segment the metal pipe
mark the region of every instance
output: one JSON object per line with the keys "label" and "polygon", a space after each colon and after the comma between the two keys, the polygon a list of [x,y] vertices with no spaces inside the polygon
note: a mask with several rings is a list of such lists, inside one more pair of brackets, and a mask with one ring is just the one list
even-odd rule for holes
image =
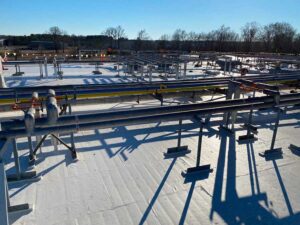
{"label": "metal pipe", "polygon": [[[172,113],[167,113],[149,116],[144,116],[129,118],[122,119],[108,120],[90,123],[81,123],[79,121],[71,125],[64,125],[60,126],[46,127],[36,128],[34,134],[36,135],[40,135],[52,133],[57,133],[66,134],[72,132],[77,132],[80,130],[88,130],[121,126],[144,124],[156,122],[171,121],[182,119],[189,119],[196,115],[201,115],[214,114],[224,112],[229,112],[234,110],[239,111],[245,110],[249,110],[251,106],[248,103],[235,106],[217,107],[213,108],[184,111]],[[26,130],[22,128],[15,130],[8,130],[0,131],[0,138],[4,137],[8,138],[19,137],[23,137],[27,135]],[[257,102],[252,104],[254,110],[255,109],[273,107],[274,102]],[[300,99],[295,99],[293,100],[288,100],[280,102],[281,105],[292,105],[300,103]]]}
{"label": "metal pipe", "polygon": [[[207,78],[199,80],[168,81],[160,82],[156,81],[151,84],[143,82],[139,83],[111,84],[110,85],[104,84],[77,85],[48,86],[30,87],[20,87],[12,88],[0,89],[0,93],[8,95],[16,91],[20,94],[30,94],[34,91],[38,91],[41,95],[45,96],[47,90],[51,88],[56,91],[58,96],[67,94],[73,91],[75,87],[79,95],[81,91],[94,90],[104,90],[102,89],[109,90],[115,89],[117,90],[121,88],[136,88],[138,87],[142,89],[149,88],[159,88],[161,84],[165,85],[168,87],[180,87],[178,85],[182,86],[195,84],[196,86],[201,85],[205,86],[210,85],[227,85],[229,81],[233,79],[239,81],[243,78],[239,77],[234,78],[226,77],[228,78],[221,77],[223,78]],[[295,80],[300,79],[300,74],[283,74],[279,76],[270,75],[258,76],[250,76],[246,79],[253,82],[265,82],[281,80]],[[128,89],[124,91],[129,91]]]}
{"label": "metal pipe", "polygon": [[[70,125],[78,122],[83,123],[87,123],[108,120],[122,119],[138,117],[142,116],[146,116],[157,115],[165,113],[174,113],[184,111],[193,110],[208,109],[212,109],[216,107],[234,106],[238,106],[242,104],[248,104],[250,108],[250,105],[257,102],[271,103],[271,105],[274,105],[274,97],[270,96],[265,96],[263,97],[258,97],[246,99],[236,99],[223,101],[209,102],[194,104],[190,104],[171,106],[167,106],[151,108],[141,108],[133,110],[128,110],[104,112],[92,114],[78,115],[71,115],[59,117],[53,125]],[[14,121],[2,122],[2,129],[8,129],[23,128],[25,123],[21,120],[16,120]],[[35,121],[35,128],[42,127],[46,127],[50,126],[48,122],[48,118],[37,118]],[[280,101],[300,99],[300,93],[296,94],[282,95]]]}

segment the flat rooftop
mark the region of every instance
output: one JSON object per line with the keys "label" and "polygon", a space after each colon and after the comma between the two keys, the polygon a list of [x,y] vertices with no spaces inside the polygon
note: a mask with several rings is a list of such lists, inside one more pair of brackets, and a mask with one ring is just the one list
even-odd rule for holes
{"label": "flat rooftop", "polygon": [[[237,137],[247,132],[238,126],[235,135],[229,135],[225,132],[219,132],[217,127],[220,116],[213,117],[210,126],[205,127],[202,148],[201,164],[211,164],[214,170],[207,179],[193,181],[186,183],[181,174],[183,170],[195,166],[199,124],[194,121],[187,120],[183,121],[182,145],[188,145],[192,152],[184,157],[164,159],[163,153],[169,148],[177,146],[177,136],[178,122],[169,122],[78,132],[75,137],[79,160],[74,162],[68,150],[60,144],[55,151],[49,138],[38,154],[35,169],[42,177],[41,181],[31,183],[26,181],[9,184],[9,192],[12,204],[28,203],[33,205],[33,211],[29,213],[11,215],[11,224],[91,224],[258,224],[300,224],[300,196],[299,187],[300,153],[288,149],[290,144],[300,145],[299,135],[300,121],[300,108],[289,108],[286,113],[282,114],[275,147],[283,147],[283,158],[266,160],[258,154],[270,148],[276,114],[271,111],[259,111],[254,114],[254,120],[259,126],[258,140],[251,143],[238,143]],[[18,145],[21,163],[24,170],[28,170],[28,148],[27,139],[19,138]],[[13,154],[6,154],[8,173],[14,173]],[[239,113],[239,120],[247,119],[247,113]],[[69,142],[69,136],[62,136],[63,140]]]}
{"label": "flat rooftop", "polygon": [[[178,121],[116,127],[109,129],[83,131],[75,134],[75,142],[78,154],[78,161],[73,161],[70,152],[61,144],[55,150],[52,140],[48,138],[37,155],[37,159],[35,168],[28,167],[28,143],[26,138],[17,139],[22,171],[35,170],[43,178],[37,182],[22,181],[9,184],[9,193],[12,205],[26,203],[33,205],[33,210],[29,212],[10,214],[10,222],[14,225],[25,225],[40,224],[45,225],[146,224],[244,224],[248,225],[259,224],[264,225],[269,224],[300,225],[300,175],[300,152],[289,150],[289,144],[299,145],[300,107],[289,107],[281,116],[275,147],[282,147],[283,153],[281,158],[274,157],[267,160],[258,154],[270,148],[276,114],[273,110],[254,111],[254,122],[259,128],[256,142],[237,142],[238,136],[246,134],[246,130],[239,126],[248,119],[248,112],[239,112],[235,135],[231,135],[218,129],[222,115],[214,115],[209,125],[204,127],[204,132],[201,157],[201,164],[211,164],[213,171],[207,179],[186,181],[182,176],[182,171],[195,166],[199,128],[199,121],[183,120],[182,145],[187,145],[192,152],[183,157],[165,159],[163,154],[168,148],[177,146]],[[142,101],[139,106],[133,102],[113,104],[73,107],[74,113],[91,112],[106,109],[130,108],[144,106],[160,106],[159,100]],[[7,174],[15,173],[12,149],[10,145],[5,157]],[[40,85],[48,80],[35,81],[30,74],[20,78],[24,80],[23,84]],[[0,113],[2,119],[19,116],[23,116],[20,112]],[[23,85],[8,79],[9,86],[18,86]],[[70,143],[70,135],[60,136],[65,142]],[[175,99],[166,102],[166,104],[177,104]],[[62,81],[53,79],[56,83]]]}

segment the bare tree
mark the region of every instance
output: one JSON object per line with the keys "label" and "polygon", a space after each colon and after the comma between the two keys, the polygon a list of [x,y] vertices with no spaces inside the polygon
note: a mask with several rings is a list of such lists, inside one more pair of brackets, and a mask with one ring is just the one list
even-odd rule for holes
{"label": "bare tree", "polygon": [[137,40],[150,40],[151,39],[149,35],[146,31],[147,30],[143,29],[139,31],[137,35]]}
{"label": "bare tree", "polygon": [[183,41],[184,43],[187,39],[188,35],[186,31],[181,29],[177,29],[177,31],[176,29],[172,36],[173,46],[176,50],[179,50],[183,48],[183,43],[184,45]]}
{"label": "bare tree", "polygon": [[172,40],[177,41],[183,41],[187,40],[188,35],[186,31],[181,29],[177,29],[177,31],[176,29],[172,36]]}
{"label": "bare tree", "polygon": [[58,27],[56,26],[52,26],[54,27],[50,27],[48,32],[46,32],[52,36],[53,43],[54,42],[56,54],[58,52],[59,46],[60,37],[64,34],[64,31]]}
{"label": "bare tree", "polygon": [[265,25],[261,30],[259,37],[260,35],[260,41],[262,41],[264,45],[266,51],[270,51],[272,47],[273,34],[273,30],[271,25]]}
{"label": "bare tree", "polygon": [[125,38],[126,38],[125,34],[125,30],[119,25],[120,26],[114,27],[116,28],[112,27],[107,28],[104,32],[102,32],[103,34],[109,37],[111,37],[112,40],[111,45],[113,45],[113,41],[114,39],[117,43],[117,48],[121,47],[120,46],[120,39]]}
{"label": "bare tree", "polygon": [[245,46],[245,50],[248,52],[252,51],[253,43],[253,42],[257,40],[258,36],[258,33],[260,29],[258,24],[255,22],[250,22],[252,23],[247,23],[246,25],[242,27],[242,33],[241,35],[243,39]]}
{"label": "bare tree", "polygon": [[111,38],[111,47],[113,47],[113,42],[116,38],[116,29],[112,27],[108,27],[105,31],[102,32],[103,34]]}
{"label": "bare tree", "polygon": [[149,47],[148,42],[146,41],[150,40],[150,36],[148,34],[145,29],[140,30],[137,34],[137,37],[135,41],[134,42],[134,49],[138,51],[139,50],[141,50],[145,48]]}
{"label": "bare tree", "polygon": [[294,48],[293,46],[294,53],[299,54],[300,52],[300,33],[299,33],[295,36],[294,41]]}
{"label": "bare tree", "polygon": [[187,34],[187,39],[190,41],[199,41],[200,35],[195,32],[192,31]]}
{"label": "bare tree", "polygon": [[274,51],[277,52],[291,52],[292,50],[292,45],[296,32],[295,30],[290,24],[286,23],[276,23],[272,25],[274,34],[273,39],[273,43]]}
{"label": "bare tree", "polygon": [[162,37],[159,38],[159,40],[166,41],[172,40],[171,39],[170,35],[166,34],[164,34],[160,36]]}
{"label": "bare tree", "polygon": [[120,25],[115,28],[116,29],[116,33],[117,47],[120,48],[120,40],[124,38],[126,38],[125,31]]}
{"label": "bare tree", "polygon": [[158,45],[158,49],[165,49],[167,48],[167,44],[171,39],[170,35],[166,34],[164,34],[159,38]]}
{"label": "bare tree", "polygon": [[296,33],[295,29],[289,24],[284,22],[282,23],[274,23],[264,26],[264,27],[261,32],[260,37],[261,41],[265,44],[265,50],[269,51],[278,52],[291,52],[293,48],[293,43]]}
{"label": "bare tree", "polygon": [[226,51],[230,43],[236,42],[238,38],[238,34],[231,30],[230,27],[225,27],[223,24],[220,28],[214,31],[213,32],[213,38],[216,40],[217,44],[217,50],[220,51]]}

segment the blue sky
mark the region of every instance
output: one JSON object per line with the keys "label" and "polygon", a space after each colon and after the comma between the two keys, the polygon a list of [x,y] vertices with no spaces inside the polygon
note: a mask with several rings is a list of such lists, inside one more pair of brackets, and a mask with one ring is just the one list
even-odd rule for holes
{"label": "blue sky", "polygon": [[159,38],[163,33],[171,34],[175,29],[180,28],[190,31],[192,30],[197,32],[213,30],[224,24],[239,32],[241,27],[247,22],[256,21],[263,25],[272,22],[290,22],[300,33],[300,0],[233,0],[229,1],[223,0],[119,0],[13,0],[0,0],[0,34],[14,34],[21,35],[33,33],[44,33],[50,26],[58,26],[66,31],[70,34],[99,34],[107,27],[120,25],[125,29],[126,33],[129,38],[134,38],[140,29],[146,29],[152,38]]}

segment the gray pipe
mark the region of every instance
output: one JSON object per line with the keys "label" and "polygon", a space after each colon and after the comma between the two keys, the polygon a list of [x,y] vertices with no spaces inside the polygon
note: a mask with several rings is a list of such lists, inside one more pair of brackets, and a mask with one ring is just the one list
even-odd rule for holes
{"label": "gray pipe", "polygon": [[[173,113],[193,110],[208,109],[212,109],[218,107],[234,106],[238,106],[242,104],[248,104],[249,106],[254,103],[259,102],[270,103],[274,104],[274,98],[277,97],[269,96],[263,96],[265,97],[260,97],[245,99],[236,99],[224,101],[210,102],[194,104],[190,104],[173,106],[168,106],[152,108],[144,108],[132,110],[127,110],[108,112],[104,112],[92,114],[78,115],[64,116],[57,119],[56,123],[52,123],[52,125],[70,125],[78,122],[83,123],[88,123],[100,121],[131,118],[144,116],[159,115],[165,113]],[[3,130],[10,129],[23,128],[24,124],[22,120],[14,120],[16,121],[3,122],[2,125]],[[35,120],[35,127],[49,127],[48,118],[40,118]],[[282,95],[280,101],[292,100],[296,100],[300,99],[300,94],[289,94],[287,95]]]}
{"label": "gray pipe", "polygon": [[[110,128],[118,126],[124,126],[144,124],[156,122],[172,121],[180,119],[189,119],[196,115],[203,115],[220,113],[224,112],[248,110],[251,108],[256,109],[274,107],[274,102],[258,102],[250,104],[247,103],[235,106],[215,107],[217,108],[202,109],[186,111],[171,113],[166,113],[157,115],[136,117],[123,119],[107,120],[98,122],[88,123],[81,123],[79,121],[71,125],[63,125],[59,126],[47,127],[36,128],[33,135],[43,135],[51,133],[67,134],[71,132],[77,132],[80,130],[90,130],[95,129]],[[16,130],[12,130],[0,131],[0,138],[4,137],[9,138],[14,138],[23,137],[27,135],[26,129],[20,129]],[[300,103],[300,99],[290,100],[282,101],[279,106],[282,106],[298,104]]]}

